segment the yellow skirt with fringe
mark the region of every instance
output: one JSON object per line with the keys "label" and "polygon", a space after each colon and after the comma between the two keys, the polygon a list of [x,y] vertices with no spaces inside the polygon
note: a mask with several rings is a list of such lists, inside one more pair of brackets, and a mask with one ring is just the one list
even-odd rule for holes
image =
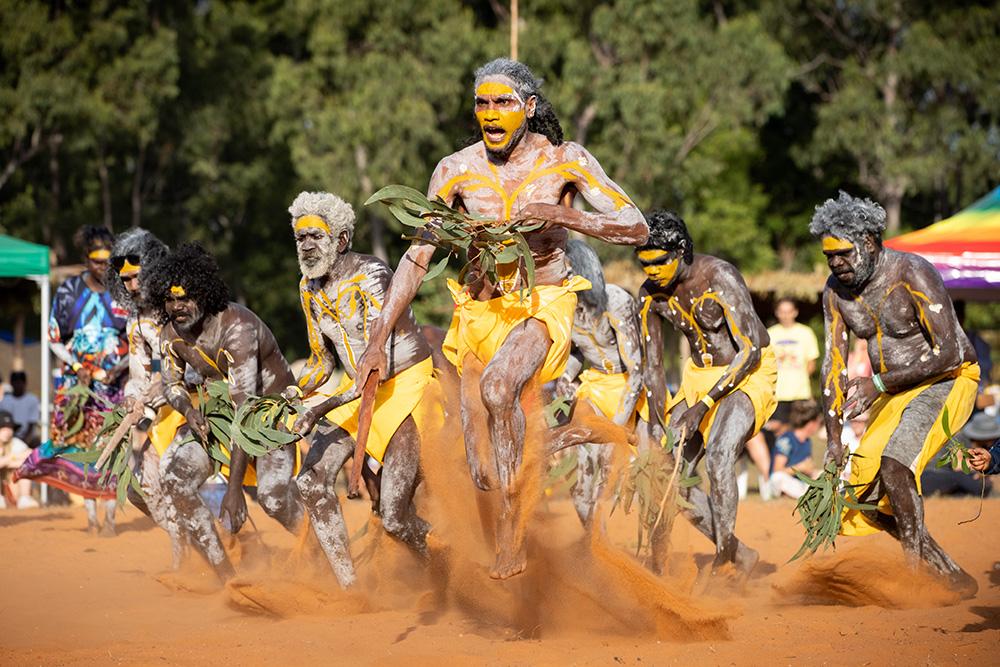
{"label": "yellow skirt with fringe", "polygon": [[[908,390],[894,394],[883,394],[875,402],[869,412],[868,426],[855,453],[857,457],[851,460],[850,484],[863,487],[874,481],[879,470],[882,453],[899,424],[904,411],[914,398],[933,385],[948,378],[955,378],[955,383],[945,401],[942,413],[947,409],[949,418],[949,428],[952,434],[957,434],[968,419],[974,407],[980,375],[979,365],[966,362],[956,371],[936,377]],[[920,481],[922,471],[947,441],[940,415],[926,435],[920,452],[912,468],[916,481],[918,492],[922,492]],[[869,535],[883,530],[877,524],[858,511],[846,510],[842,518],[840,534],[852,536]],[[892,511],[888,498],[883,495],[878,501],[878,511],[891,516]],[[860,496],[864,488],[857,488]]]}
{"label": "yellow skirt with fringe", "polygon": [[[579,377],[580,382],[575,395],[579,399],[586,399],[602,414],[610,420],[614,419],[624,398],[628,388],[628,373],[604,373],[591,367],[581,373]],[[640,388],[640,395],[635,406],[635,410],[644,421],[649,421],[649,416],[645,393]]]}
{"label": "yellow skirt with fringe", "polygon": [[[390,440],[406,417],[413,416],[419,431],[423,432],[428,425],[423,422],[437,412],[432,410],[415,410],[425,398],[431,401],[438,383],[433,374],[433,360],[429,357],[381,383],[376,391],[374,411],[365,452],[382,464]],[[359,398],[333,409],[326,414],[327,419],[349,432],[352,437],[357,438],[360,402]],[[354,385],[354,380],[345,374],[333,395],[339,395]]]}
{"label": "yellow skirt with fringe", "polygon": [[[775,395],[777,376],[776,357],[770,345],[762,349],[758,364],[730,393],[741,391],[747,395],[753,405],[755,417],[754,434],[757,433],[774,412],[777,406]],[[722,365],[698,367],[690,357],[684,366],[680,388],[677,393],[668,404],[667,413],[683,401],[688,407],[692,407],[705,396],[723,377],[728,367]],[[706,446],[718,407],[717,402],[706,414],[698,428]]]}
{"label": "yellow skirt with fringe", "polygon": [[514,328],[529,319],[537,319],[546,325],[551,344],[539,373],[539,380],[543,384],[557,378],[563,373],[570,352],[572,327],[576,301],[575,292],[590,289],[590,281],[576,275],[560,285],[537,285],[521,299],[520,293],[507,294],[487,301],[476,301],[456,281],[448,279],[448,287],[457,306],[442,347],[445,355],[461,375],[463,358],[471,351],[484,365],[488,364]]}

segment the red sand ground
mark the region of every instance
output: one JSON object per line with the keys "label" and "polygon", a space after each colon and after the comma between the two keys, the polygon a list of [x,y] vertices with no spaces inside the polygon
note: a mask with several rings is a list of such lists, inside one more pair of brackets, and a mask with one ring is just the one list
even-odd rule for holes
{"label": "red sand ground", "polygon": [[[450,605],[445,609],[424,571],[374,529],[362,540],[376,555],[359,566],[363,592],[344,596],[324,574],[309,585],[287,579],[310,568],[296,549],[297,540],[253,507],[264,546],[260,546],[248,525],[243,549],[245,586],[234,591],[216,588],[211,577],[196,569],[162,583],[154,577],[169,565],[167,537],[134,509],[120,518],[120,536],[111,540],[86,535],[82,509],[55,509],[0,513],[0,606],[4,620],[0,664],[289,664],[345,662],[349,664],[618,664],[641,665],[672,664],[998,664],[1000,660],[1000,571],[989,577],[993,562],[1000,560],[1000,500],[987,500],[980,520],[960,527],[957,522],[975,515],[979,499],[932,499],[927,502],[928,523],[937,540],[980,582],[980,593],[974,600],[948,605],[949,594],[904,569],[897,545],[884,535],[842,541],[838,553],[804,563],[784,564],[802,539],[788,500],[764,504],[753,498],[741,507],[738,534],[761,552],[762,562],[744,594],[714,599],[708,607],[728,615],[728,638],[681,642],[623,630],[621,600],[613,591],[568,591],[574,579],[591,571],[573,566],[580,528],[567,500],[542,504],[529,540],[529,573],[505,584],[479,585],[474,564],[452,570]],[[679,519],[675,531],[675,581],[690,583],[696,565],[708,561],[711,545]],[[623,549],[634,548],[634,519],[616,515],[608,525],[613,544]],[[352,531],[364,524],[368,504],[358,501],[347,504]],[[516,605],[518,600],[531,602],[511,618],[493,608]],[[556,597],[547,596],[549,575],[563,581]],[[248,612],[257,602],[281,615]],[[604,608],[619,619],[611,622],[593,611]],[[178,584],[209,590],[204,593],[177,590]]]}

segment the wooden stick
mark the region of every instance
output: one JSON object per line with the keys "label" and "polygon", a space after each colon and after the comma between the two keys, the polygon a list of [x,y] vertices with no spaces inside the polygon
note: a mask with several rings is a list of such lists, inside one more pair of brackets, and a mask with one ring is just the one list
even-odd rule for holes
{"label": "wooden stick", "polygon": [[135,409],[127,413],[104,447],[100,456],[95,465],[95,469],[100,469],[106,462],[120,441],[127,435],[130,428],[139,421],[142,410],[141,408],[137,410]]}
{"label": "wooden stick", "polygon": [[361,498],[360,487],[367,442],[373,417],[376,391],[379,383],[379,373],[373,370],[365,381],[362,389],[358,417],[358,429],[351,473],[349,480],[347,498]]}

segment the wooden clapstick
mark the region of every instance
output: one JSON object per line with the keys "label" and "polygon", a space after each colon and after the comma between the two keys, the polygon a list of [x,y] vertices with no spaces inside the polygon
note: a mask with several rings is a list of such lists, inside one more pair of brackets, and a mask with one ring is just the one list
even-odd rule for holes
{"label": "wooden clapstick", "polygon": [[351,473],[348,486],[347,498],[357,498],[361,496],[360,487],[367,442],[373,417],[376,391],[379,383],[379,375],[378,371],[372,371],[365,381],[362,389],[358,417],[358,429]]}

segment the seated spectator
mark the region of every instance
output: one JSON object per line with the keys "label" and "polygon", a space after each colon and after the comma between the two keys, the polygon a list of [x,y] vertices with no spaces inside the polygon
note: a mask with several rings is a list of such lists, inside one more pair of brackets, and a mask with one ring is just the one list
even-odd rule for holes
{"label": "seated spectator", "polygon": [[[849,453],[853,454],[860,445],[860,441],[867,427],[868,417],[868,413],[866,412],[848,421],[847,428],[842,429],[842,442]],[[851,457],[847,457],[843,470],[841,474],[841,479],[846,480],[850,480],[850,471],[852,463]]]}
{"label": "seated spectator", "polygon": [[776,439],[769,484],[772,494],[776,497],[783,494],[796,499],[802,496],[808,488],[807,484],[795,476],[797,472],[813,478],[820,472],[814,465],[811,457],[812,449],[811,437],[817,433],[821,426],[821,410],[814,400],[802,400],[793,402],[789,410],[789,429]]}
{"label": "seated spectator", "polygon": [[970,441],[969,464],[971,468],[983,474],[992,475],[1000,474],[1000,425],[995,418],[985,413],[980,413],[967,423],[962,432]]}
{"label": "seated spectator", "polygon": [[[925,497],[937,494],[948,496],[991,494],[992,486],[989,482],[984,483],[980,474],[970,475],[964,472],[960,466],[952,468],[949,464],[938,468],[938,463],[947,452],[947,448],[942,448],[926,467],[920,479],[921,493]],[[974,454],[975,450],[984,451],[981,447],[989,447],[1000,435],[1000,428],[995,419],[984,414],[976,414],[966,425],[956,438],[973,448],[968,463],[971,468],[976,469]]]}
{"label": "seated spectator", "polygon": [[14,484],[9,484],[8,479],[21,465],[31,452],[28,446],[14,434],[18,426],[9,411],[0,411],[0,487],[4,491],[0,496],[0,507],[5,508],[9,499],[18,509],[38,507],[38,503],[31,497],[31,480],[20,480]]}
{"label": "seated spectator", "polygon": [[0,398],[0,409],[9,412],[14,420],[20,426],[15,436],[31,447],[38,446],[38,429],[40,418],[40,406],[38,397],[27,391],[27,380],[26,373],[22,371],[13,371],[10,377],[12,391]]}

